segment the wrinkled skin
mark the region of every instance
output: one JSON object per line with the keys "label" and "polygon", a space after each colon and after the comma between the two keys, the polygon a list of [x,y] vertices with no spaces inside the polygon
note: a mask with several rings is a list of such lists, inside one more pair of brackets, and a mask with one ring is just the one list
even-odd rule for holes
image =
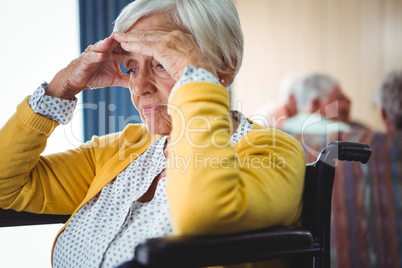
{"label": "wrinkled skin", "polygon": [[[169,135],[171,128],[171,122],[166,107],[169,94],[176,81],[181,77],[186,66],[190,65],[206,69],[218,78],[216,69],[209,58],[204,55],[192,35],[182,32],[177,25],[173,24],[162,14],[153,14],[140,19],[125,33],[114,33],[109,37],[90,46],[77,58],[55,76],[46,89],[46,94],[60,98],[69,99],[83,90],[90,88],[97,88],[109,86],[116,86],[129,87],[133,103],[139,112],[150,133],[164,135]],[[129,75],[121,72],[120,67],[121,58],[129,71]],[[225,77],[225,81],[231,80]]]}

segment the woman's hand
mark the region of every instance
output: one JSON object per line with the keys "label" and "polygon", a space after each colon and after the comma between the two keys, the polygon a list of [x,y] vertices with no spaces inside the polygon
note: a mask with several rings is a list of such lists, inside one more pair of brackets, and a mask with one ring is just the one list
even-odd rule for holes
{"label": "woman's hand", "polygon": [[48,95],[65,99],[70,99],[83,90],[90,88],[97,88],[111,86],[121,86],[128,87],[129,76],[122,73],[120,69],[121,53],[122,50],[119,43],[111,37],[107,37],[107,38],[89,46],[78,58],[74,60],[65,68],[58,73],[48,85],[46,89],[46,94]]}
{"label": "woman's hand", "polygon": [[157,31],[133,31],[130,33],[113,33],[113,37],[121,44],[122,49],[128,52],[137,53],[152,57],[162,65],[167,72],[171,75],[174,80],[179,80],[183,73],[186,66],[190,65],[204,69],[210,72],[217,77],[217,71],[211,60],[202,52],[192,35],[184,33],[178,30],[169,32]]}

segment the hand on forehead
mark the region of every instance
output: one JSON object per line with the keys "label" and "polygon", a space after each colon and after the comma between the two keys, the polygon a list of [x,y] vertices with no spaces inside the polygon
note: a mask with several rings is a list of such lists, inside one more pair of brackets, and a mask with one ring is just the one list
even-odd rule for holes
{"label": "hand on forehead", "polygon": [[136,53],[151,57],[160,63],[171,76],[177,81],[182,76],[184,69],[187,65],[203,68],[217,76],[216,69],[209,58],[202,52],[193,36],[180,30],[180,27],[172,23],[162,14],[155,14],[141,18],[125,33],[113,33],[113,37],[120,43],[123,50],[129,53]]}

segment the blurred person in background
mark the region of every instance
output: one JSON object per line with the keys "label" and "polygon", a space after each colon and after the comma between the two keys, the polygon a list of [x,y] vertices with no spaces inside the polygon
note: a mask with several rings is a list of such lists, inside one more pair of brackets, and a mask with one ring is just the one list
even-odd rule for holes
{"label": "blurred person in background", "polygon": [[299,74],[289,74],[282,79],[281,83],[278,97],[273,106],[272,103],[268,103],[259,109],[255,114],[255,118],[253,117],[255,121],[266,127],[273,128],[281,128],[284,122],[289,118],[297,114],[297,105],[296,100],[294,94],[295,89],[300,82],[303,77]]}
{"label": "blurred person in background", "polygon": [[351,131],[353,125],[360,125],[351,122],[350,117],[350,113],[351,101],[343,92],[338,81],[329,75],[318,73],[314,73],[302,78],[295,86],[293,90],[293,94],[297,107],[297,114],[289,118],[283,123],[281,128],[287,132],[298,134],[328,134],[336,132],[347,132]]}
{"label": "blurred person in background", "polygon": [[402,69],[397,71],[393,71],[385,75],[380,83],[379,89],[381,108],[381,113],[383,121],[386,127],[386,131],[389,133],[393,133],[402,130]]}

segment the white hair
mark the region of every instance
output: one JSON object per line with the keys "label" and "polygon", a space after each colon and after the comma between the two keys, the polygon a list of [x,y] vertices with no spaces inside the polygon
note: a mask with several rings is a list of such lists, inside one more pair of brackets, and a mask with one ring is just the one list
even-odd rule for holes
{"label": "white hair", "polygon": [[295,95],[296,93],[295,92],[298,86],[301,82],[303,78],[303,75],[299,73],[292,73],[283,77],[280,84],[280,88],[278,98],[278,103],[281,105],[285,104],[288,100],[291,95]]}
{"label": "white hair", "polygon": [[231,74],[234,70],[234,74],[228,85],[232,83],[242,63],[244,43],[243,36],[237,11],[232,0],[135,0],[124,8],[115,22],[114,32],[125,32],[131,28],[133,24],[141,18],[151,14],[160,13],[164,13],[169,18],[173,19],[175,24],[182,29],[192,34],[203,52],[210,58],[220,74]]}
{"label": "white hair", "polygon": [[337,80],[330,76],[325,74],[318,74],[309,75],[302,79],[295,88],[294,93],[295,98],[297,103],[297,107],[299,112],[311,112],[311,104],[314,99],[318,99],[322,102],[325,102],[328,98],[328,97],[339,84]]}
{"label": "white hair", "polygon": [[387,73],[382,79],[379,88],[381,101],[381,105],[385,110],[390,122],[399,130],[402,130],[402,70],[398,70]]}

